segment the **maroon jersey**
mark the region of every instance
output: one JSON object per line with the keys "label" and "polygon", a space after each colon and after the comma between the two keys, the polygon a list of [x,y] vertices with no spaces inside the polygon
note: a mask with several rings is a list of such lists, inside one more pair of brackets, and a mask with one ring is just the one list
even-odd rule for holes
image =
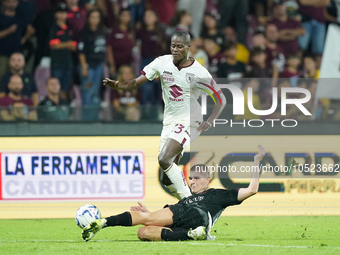
{"label": "maroon jersey", "polygon": [[208,56],[209,63],[209,67],[208,69],[209,71],[213,76],[217,74],[218,69],[218,65],[223,62],[224,62],[225,58],[223,54],[224,53],[218,52],[216,55],[212,56]]}
{"label": "maroon jersey", "polygon": [[286,78],[299,77],[301,75],[299,71],[298,71],[295,73],[289,72],[291,71],[287,68],[280,74],[280,78]]}
{"label": "maroon jersey", "polygon": [[22,103],[27,106],[33,106],[33,103],[31,99],[27,97],[23,96],[22,96],[20,100],[15,100],[8,96],[6,96],[0,99],[0,106],[10,106],[15,104],[16,103]]}
{"label": "maroon jersey", "polygon": [[122,106],[133,105],[140,102],[141,100],[141,94],[139,89],[137,90],[130,91],[116,90],[112,90],[111,95],[111,101],[117,99]]}
{"label": "maroon jersey", "polygon": [[34,110],[33,104],[32,100],[27,97],[23,96],[22,95],[20,100],[14,100],[10,97],[8,96],[6,96],[0,99],[0,110],[8,110],[9,113],[11,113],[13,109],[13,107],[18,106],[23,106],[23,110],[25,115],[28,115],[30,111]]}
{"label": "maroon jersey", "polygon": [[142,58],[154,58],[160,56],[162,52],[162,48],[160,42],[164,41],[166,36],[162,34],[158,34],[154,31],[148,31],[148,30],[143,28],[143,29],[138,30],[136,33],[136,38],[140,40],[141,40],[141,52]]}
{"label": "maroon jersey", "polygon": [[280,58],[280,54],[283,54],[283,50],[278,46],[274,49],[272,49],[268,47],[266,47],[265,51],[267,56],[266,60],[266,64],[267,66],[272,65],[273,60],[278,59]]}
{"label": "maroon jersey", "polygon": [[322,7],[318,7],[310,5],[304,5],[299,2],[301,1],[298,1],[299,5],[299,11],[302,15],[302,21],[304,22],[305,20],[308,21],[308,19],[314,19],[322,23],[325,23],[325,19],[324,12]]}
{"label": "maroon jersey", "polygon": [[112,30],[112,31],[109,35],[107,40],[107,44],[112,47],[113,54],[116,67],[118,67],[125,64],[130,65],[132,61],[132,50],[134,45],[134,41],[130,37],[128,32],[124,31],[123,32],[120,28],[116,28]]}
{"label": "maroon jersey", "polygon": [[176,9],[176,4],[178,0],[148,0],[146,1],[150,3],[152,9],[157,13],[158,17],[160,22],[165,24],[169,24],[169,23],[173,17],[174,14]]}
{"label": "maroon jersey", "polygon": [[[292,53],[296,53],[300,49],[299,47],[298,40],[296,37],[295,39],[287,41],[279,41],[278,44],[283,51],[284,55],[287,56],[287,54]],[[277,27],[279,31],[286,29],[293,29],[302,28],[302,27],[301,23],[295,20],[289,19],[285,22],[283,22],[279,20],[274,18],[270,23],[275,25]]]}

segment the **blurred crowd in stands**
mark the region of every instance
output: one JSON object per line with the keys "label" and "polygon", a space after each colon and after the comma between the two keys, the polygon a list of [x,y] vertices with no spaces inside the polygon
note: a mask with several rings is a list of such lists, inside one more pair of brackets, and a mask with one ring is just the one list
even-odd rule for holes
{"label": "blurred crowd in stands", "polygon": [[[309,89],[314,97],[316,89],[328,23],[340,23],[340,0],[1,0],[0,29],[0,119],[4,121],[25,120],[59,121],[64,120],[89,120],[132,121],[161,119],[162,105],[161,87],[159,81],[146,82],[138,91],[126,91],[112,90],[102,86],[102,79],[107,77],[121,81],[127,81],[140,74],[141,70],[157,56],[170,53],[170,38],[175,31],[182,30],[188,31],[192,38],[190,52],[191,56],[208,69],[214,77],[238,86],[246,93],[249,86],[253,88],[253,102],[256,109],[265,109],[270,103],[272,87],[301,87]],[[329,114],[332,102],[327,99],[320,99],[316,111],[316,119],[331,119]],[[247,113],[243,118],[257,118]],[[298,114],[292,110],[291,115]]]}

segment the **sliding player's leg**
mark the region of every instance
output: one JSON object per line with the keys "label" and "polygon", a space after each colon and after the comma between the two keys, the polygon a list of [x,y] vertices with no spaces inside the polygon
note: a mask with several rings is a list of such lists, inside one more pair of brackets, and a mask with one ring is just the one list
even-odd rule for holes
{"label": "sliding player's leg", "polygon": [[127,226],[125,227],[140,225],[145,225],[160,226],[162,227],[173,224],[173,213],[169,208],[165,208],[154,212],[145,212],[135,211],[125,212],[121,214],[115,215],[102,219],[96,220],[92,222],[87,226],[83,229],[82,234],[83,239],[86,241],[90,240],[97,232],[103,228],[107,227],[120,226]]}
{"label": "sliding player's leg", "polygon": [[193,230],[192,229],[188,230],[184,228],[170,228],[155,226],[146,226],[139,228],[137,234],[139,239],[143,241],[174,241],[197,240],[205,240],[206,238],[206,232],[205,227],[200,226]]}

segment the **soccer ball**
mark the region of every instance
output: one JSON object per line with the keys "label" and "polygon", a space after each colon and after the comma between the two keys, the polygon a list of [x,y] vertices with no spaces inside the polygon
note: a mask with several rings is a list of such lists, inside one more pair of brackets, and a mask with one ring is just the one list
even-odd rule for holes
{"label": "soccer ball", "polygon": [[77,224],[80,228],[83,228],[93,221],[101,218],[101,214],[98,208],[95,206],[91,204],[85,204],[78,209],[75,215],[75,220]]}

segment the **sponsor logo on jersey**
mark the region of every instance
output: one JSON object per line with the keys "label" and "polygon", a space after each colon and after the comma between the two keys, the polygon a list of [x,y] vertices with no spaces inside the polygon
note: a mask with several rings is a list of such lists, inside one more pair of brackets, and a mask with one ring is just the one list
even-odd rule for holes
{"label": "sponsor logo on jersey", "polygon": [[173,83],[174,81],[174,77],[173,77],[171,72],[166,71],[165,70],[161,76],[164,82],[167,83]]}
{"label": "sponsor logo on jersey", "polygon": [[198,196],[196,197],[187,199],[185,202],[187,204],[189,204],[201,201],[204,199],[204,196]]}
{"label": "sponsor logo on jersey", "polygon": [[170,93],[174,98],[169,97],[170,100],[173,101],[183,101],[183,99],[176,99],[184,94],[180,93],[183,91],[179,86],[175,85],[171,86],[170,87]]}

